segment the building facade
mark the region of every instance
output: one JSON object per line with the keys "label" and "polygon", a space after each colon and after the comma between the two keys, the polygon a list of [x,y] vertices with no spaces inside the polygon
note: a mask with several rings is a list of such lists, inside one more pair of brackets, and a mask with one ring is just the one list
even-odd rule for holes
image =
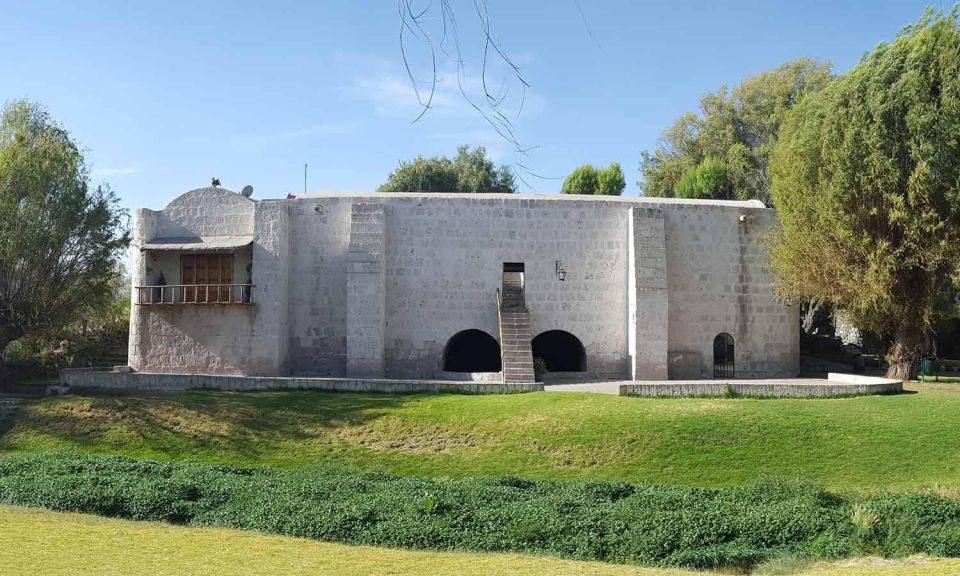
{"label": "building facade", "polygon": [[133,298],[129,350],[129,366],[140,372],[390,378],[528,380],[534,368],[559,378],[648,380],[796,376],[799,368],[799,308],[776,300],[764,242],[775,215],[759,202],[560,196],[439,194],[329,194],[258,201],[217,187],[188,191],[161,211],[137,210],[134,216]]}

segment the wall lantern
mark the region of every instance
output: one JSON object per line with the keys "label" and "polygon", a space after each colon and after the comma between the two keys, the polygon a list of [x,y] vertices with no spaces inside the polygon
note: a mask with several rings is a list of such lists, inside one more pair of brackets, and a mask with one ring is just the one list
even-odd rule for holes
{"label": "wall lantern", "polygon": [[555,264],[555,274],[560,282],[565,281],[566,274],[566,270],[562,267],[560,261],[556,259]]}

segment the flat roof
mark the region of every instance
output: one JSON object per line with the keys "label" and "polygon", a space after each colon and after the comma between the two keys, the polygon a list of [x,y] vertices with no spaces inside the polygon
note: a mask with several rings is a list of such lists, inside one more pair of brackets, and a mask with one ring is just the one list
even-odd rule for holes
{"label": "flat roof", "polygon": [[213,251],[231,249],[238,249],[253,244],[253,235],[230,235],[228,236],[188,237],[177,237],[155,238],[139,246],[140,250],[195,251]]}
{"label": "flat roof", "polygon": [[439,193],[417,192],[331,192],[327,193],[309,192],[289,195],[288,199],[356,198],[372,198],[432,199],[461,199],[482,200],[486,199],[551,201],[564,202],[589,202],[660,205],[689,205],[718,206],[762,209],[767,207],[761,200],[699,200],[676,198],[663,198],[628,196],[607,196],[523,193],[512,194],[492,193]]}

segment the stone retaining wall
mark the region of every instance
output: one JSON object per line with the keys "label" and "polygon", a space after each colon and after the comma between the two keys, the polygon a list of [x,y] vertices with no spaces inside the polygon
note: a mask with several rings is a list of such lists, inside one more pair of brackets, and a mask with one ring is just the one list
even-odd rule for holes
{"label": "stone retaining wall", "polygon": [[330,378],[288,377],[265,377],[189,374],[170,374],[105,371],[101,369],[65,369],[60,371],[61,384],[77,388],[93,388],[132,391],[174,392],[195,389],[209,389],[239,391],[255,391],[297,389],[309,389],[327,391],[397,394],[426,393],[493,394],[541,391],[543,387],[542,383],[510,384],[485,382]]}
{"label": "stone retaining wall", "polygon": [[881,378],[830,373],[827,380],[817,379],[768,380],[694,381],[671,381],[621,384],[620,389],[620,396],[667,397],[715,397],[731,395],[751,397],[790,398],[804,398],[891,394],[902,393],[903,389],[900,381]]}

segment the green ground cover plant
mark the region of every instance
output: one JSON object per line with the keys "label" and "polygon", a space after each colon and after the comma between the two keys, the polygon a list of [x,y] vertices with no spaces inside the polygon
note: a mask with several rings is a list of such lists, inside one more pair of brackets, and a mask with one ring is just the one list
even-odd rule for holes
{"label": "green ground cover plant", "polygon": [[913,384],[913,393],[895,396],[830,399],[643,399],[580,393],[544,393],[502,396],[421,395],[387,396],[310,392],[231,393],[206,391],[164,395],[70,396],[23,403],[0,428],[0,454],[63,450],[122,455],[140,459],[191,460],[227,465],[296,467],[337,465],[353,470],[389,472],[393,474],[456,478],[483,475],[507,475],[538,479],[589,479],[712,487],[740,485],[769,475],[810,480],[831,490],[865,492],[877,490],[957,489],[960,485],[960,429],[955,422],[960,409],[960,385]]}
{"label": "green ground cover plant", "polygon": [[188,462],[172,463],[70,453],[40,453],[0,458],[0,502],[132,519],[235,528],[342,543],[418,549],[537,553],[573,559],[692,568],[750,567],[769,559],[786,556],[817,559],[867,554],[902,556],[919,553],[949,557],[960,556],[960,502],[928,494],[890,494],[863,498],[854,503],[808,483],[767,479],[743,487],[706,489],[589,481],[532,481],[509,476],[444,480],[342,471],[334,468],[288,469],[226,467]]}

